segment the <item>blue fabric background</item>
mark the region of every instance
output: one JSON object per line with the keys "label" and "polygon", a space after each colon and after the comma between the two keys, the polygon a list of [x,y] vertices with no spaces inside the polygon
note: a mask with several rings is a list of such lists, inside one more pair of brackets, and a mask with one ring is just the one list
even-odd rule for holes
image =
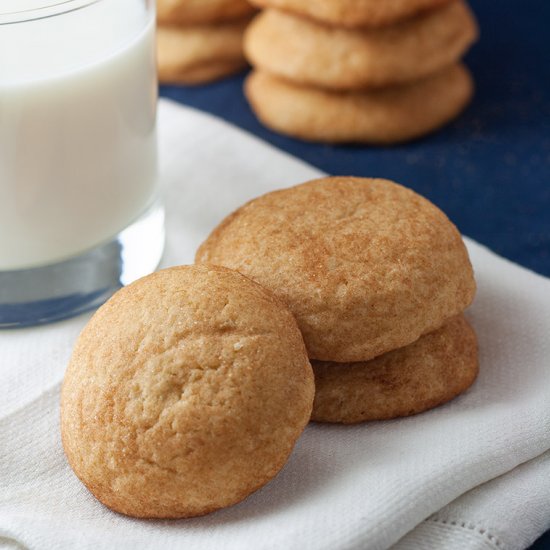
{"label": "blue fabric background", "polygon": [[[465,59],[475,76],[477,90],[473,103],[456,122],[436,134],[409,144],[390,148],[354,147],[337,147],[311,144],[280,136],[262,127],[251,112],[242,94],[242,75],[212,85],[190,88],[167,86],[161,87],[161,95],[215,114],[255,134],[278,147],[332,174],[341,175],[379,176],[392,179],[413,188],[440,206],[465,234],[486,245],[503,256],[550,277],[550,3],[545,0],[472,0],[472,6],[478,17],[481,29],[481,38]],[[537,550],[550,549],[550,532],[532,547]]]}
{"label": "blue fabric background", "polygon": [[161,88],[162,95],[218,115],[330,173],[386,177],[410,186],[440,206],[458,226],[461,231],[504,256],[550,277],[550,75],[550,3],[543,0],[502,0],[497,3],[477,0],[472,5],[479,19],[482,35],[466,59],[475,76],[477,89],[474,101],[461,118],[440,132],[412,143],[391,148],[353,147],[334,147],[306,143],[278,135],[262,127],[251,112],[242,94],[242,75],[213,85],[190,88],[167,86]]}

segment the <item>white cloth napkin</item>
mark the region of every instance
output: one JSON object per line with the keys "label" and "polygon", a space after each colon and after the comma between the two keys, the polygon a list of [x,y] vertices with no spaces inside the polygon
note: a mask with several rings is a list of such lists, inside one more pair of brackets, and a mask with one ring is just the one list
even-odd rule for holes
{"label": "white cloth napkin", "polygon": [[542,455],[519,466],[513,470],[468,492],[420,524],[394,546],[392,550],[487,550],[520,549],[525,548],[550,526],[550,450]]}
{"label": "white cloth napkin", "polygon": [[[480,245],[467,241],[478,280],[479,293],[468,315],[479,336],[481,368],[479,379],[468,392],[445,406],[412,418],[350,426],[310,425],[300,439],[287,465],[275,480],[240,504],[199,519],[172,521],[140,521],[115,514],[97,502],[79,482],[66,463],[60,443],[58,420],[59,385],[74,341],[88,315],[48,326],[0,333],[0,547],[43,549],[254,549],[316,550],[385,549],[397,543],[398,550],[434,548],[524,548],[550,525],[550,454],[542,454],[550,449],[550,281],[498,257]],[[211,116],[161,101],[159,123],[163,181],[165,185],[168,240],[163,266],[192,262],[196,246],[227,213],[251,197],[318,176],[320,172]]]}

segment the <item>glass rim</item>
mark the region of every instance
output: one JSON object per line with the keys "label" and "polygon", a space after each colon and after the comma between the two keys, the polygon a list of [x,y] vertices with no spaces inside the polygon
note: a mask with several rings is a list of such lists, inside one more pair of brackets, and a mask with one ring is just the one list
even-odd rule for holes
{"label": "glass rim", "polygon": [[28,7],[21,9],[16,6],[20,2],[12,3],[12,7],[8,7],[9,11],[0,10],[0,26],[5,25],[22,23],[39,20],[62,15],[79,10],[100,2],[105,0],[44,0],[43,5],[39,5]]}

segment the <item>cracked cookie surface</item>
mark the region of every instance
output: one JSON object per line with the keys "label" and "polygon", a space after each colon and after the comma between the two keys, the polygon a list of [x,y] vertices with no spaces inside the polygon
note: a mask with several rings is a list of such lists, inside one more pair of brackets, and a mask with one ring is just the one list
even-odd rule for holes
{"label": "cracked cookie surface", "polygon": [[473,273],[466,248],[457,229],[437,207],[411,190],[387,180],[349,177],[330,177],[269,193],[249,202],[223,220],[200,247],[196,255],[197,263],[223,265],[241,272],[275,293],[291,309],[303,334],[310,358],[338,362],[364,361],[415,341],[422,335],[437,329],[449,318],[463,311],[472,301],[475,291]]}
{"label": "cracked cookie surface", "polygon": [[164,518],[197,516],[234,504],[268,482],[281,469],[310,417],[314,390],[313,375],[299,330],[289,310],[269,292],[236,272],[212,266],[184,266],[160,271],[119,290],[92,318],[77,341],[62,387],[61,425],[63,445],[73,471],[99,500],[117,512],[137,517]]}

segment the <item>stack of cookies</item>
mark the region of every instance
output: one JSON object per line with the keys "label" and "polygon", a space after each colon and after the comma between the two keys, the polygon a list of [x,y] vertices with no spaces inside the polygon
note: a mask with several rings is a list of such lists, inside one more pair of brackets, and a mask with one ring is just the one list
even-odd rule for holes
{"label": "stack of cookies", "polygon": [[314,370],[316,390],[312,418],[317,421],[350,423],[412,415],[448,401],[468,388],[476,378],[478,367],[476,336],[462,313],[475,297],[475,282],[467,251],[457,229],[437,207],[412,191],[387,180],[335,177],[311,182],[265,195],[248,203],[222,221],[198,250],[195,262],[220,265],[240,272],[270,290],[286,304],[297,320]]}
{"label": "stack of cookies", "polygon": [[237,272],[214,266],[179,266],[153,273],[120,290],[96,312],[77,340],[64,380],[61,399],[61,431],[64,449],[71,467],[96,498],[115,511],[135,517],[174,518],[198,516],[237,503],[272,479],[281,469],[310,418],[314,394],[314,377],[297,324],[288,308],[266,290]]}
{"label": "stack of cookies", "polygon": [[159,80],[164,83],[191,84],[199,84],[209,82],[238,72],[246,67],[242,44],[244,31],[255,9],[246,0],[157,0],[157,55]]}
{"label": "stack of cookies", "polygon": [[311,141],[389,144],[413,139],[437,129],[458,115],[468,103],[473,93],[473,81],[466,67],[459,61],[478,36],[476,21],[464,0],[252,0],[256,5],[267,8],[250,24],[245,36],[245,54],[255,69],[246,82],[245,92],[254,111],[265,125],[279,132]]}
{"label": "stack of cookies", "polygon": [[437,207],[410,190],[386,180],[338,177],[322,179],[264,195],[238,209],[218,226],[197,251],[197,265],[174,267],[149,275],[120,290],[96,312],[78,338],[64,380],[61,398],[61,432],[65,453],[74,472],[99,500],[117,512],[143,518],[176,518],[198,516],[237,503],[267,483],[280,471],[309,420],[348,423],[405,416],[431,408],[458,395],[474,381],[478,370],[476,337],[462,313],[474,297],[475,285],[468,255],[457,229]]}

